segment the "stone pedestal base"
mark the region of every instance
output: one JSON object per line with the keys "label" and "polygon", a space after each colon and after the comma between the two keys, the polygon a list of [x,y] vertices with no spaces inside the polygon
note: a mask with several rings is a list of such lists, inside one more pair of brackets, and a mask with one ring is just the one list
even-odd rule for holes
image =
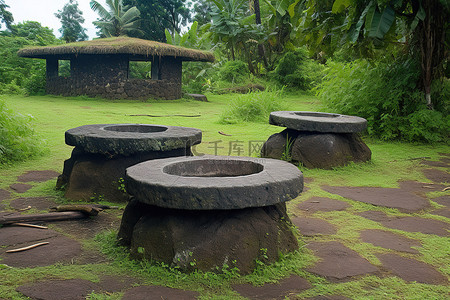
{"label": "stone pedestal base", "polygon": [[185,271],[199,270],[220,272],[224,267],[230,269],[237,267],[242,274],[250,273],[257,265],[256,260],[266,263],[275,262],[279,257],[279,253],[286,253],[298,249],[297,241],[291,229],[291,224],[286,212],[286,207],[284,203],[263,207],[228,210],[185,210],[161,208],[145,204],[133,199],[129,203],[124,212],[118,237],[121,244],[129,246],[133,257],[159,261],[172,266],[176,266]]}
{"label": "stone pedestal base", "polygon": [[63,172],[59,177],[56,185],[57,189],[64,189],[66,198],[77,201],[81,200],[86,201],[102,199],[114,202],[121,202],[128,201],[129,195],[125,192],[123,184],[126,168],[141,162],[154,159],[192,155],[190,147],[165,151],[151,151],[139,153],[127,156],[121,155],[117,155],[109,157],[104,155],[88,153],[75,147],[70,158],[64,162],[64,167]]}
{"label": "stone pedestal base", "polygon": [[299,131],[291,129],[286,129],[283,131],[270,136],[263,146],[261,152],[262,157],[288,160],[295,163],[299,163],[308,168],[314,168],[331,169],[338,166],[343,166],[351,162],[363,162],[371,160],[371,151],[362,140],[357,133],[327,133]]}

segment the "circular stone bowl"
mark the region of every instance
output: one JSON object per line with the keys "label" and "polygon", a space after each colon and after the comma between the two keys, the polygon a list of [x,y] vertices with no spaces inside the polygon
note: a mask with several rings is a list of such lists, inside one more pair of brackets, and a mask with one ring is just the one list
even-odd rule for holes
{"label": "circular stone bowl", "polygon": [[275,112],[271,112],[269,120],[270,124],[300,131],[322,132],[333,133],[350,133],[361,132],[367,128],[367,120],[360,117],[337,114],[318,112],[294,111],[277,111]]}
{"label": "circular stone bowl", "polygon": [[193,128],[144,124],[96,124],[92,125],[86,125],[67,130],[65,134],[65,141],[67,145],[78,147],[86,152],[113,155],[119,154],[128,156],[133,154],[151,151],[168,151],[192,146],[201,142],[202,134],[201,130]]}
{"label": "circular stone bowl", "polygon": [[211,156],[199,156],[197,157],[180,157],[154,160],[141,163],[128,168],[126,174],[127,191],[139,201],[148,204],[166,208],[190,210],[222,210],[241,209],[249,207],[259,207],[272,205],[290,200],[298,196],[303,189],[303,174],[293,165],[283,161],[271,159],[243,157]]}

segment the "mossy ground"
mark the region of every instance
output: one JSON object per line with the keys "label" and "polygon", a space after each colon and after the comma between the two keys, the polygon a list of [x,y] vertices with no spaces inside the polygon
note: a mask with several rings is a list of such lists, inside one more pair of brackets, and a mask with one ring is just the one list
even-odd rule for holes
{"label": "mossy ground", "polygon": [[[129,260],[126,250],[115,245],[115,232],[108,231],[102,232],[94,239],[82,240],[83,249],[100,249],[110,259],[106,262],[87,264],[63,264],[33,268],[11,268],[0,264],[0,298],[11,299],[26,299],[14,289],[21,285],[49,278],[61,279],[80,278],[97,282],[101,275],[126,275],[140,278],[143,284],[151,284],[199,291],[202,299],[236,299],[240,297],[230,286],[236,283],[251,283],[258,285],[279,280],[292,274],[300,275],[311,283],[313,287],[297,295],[300,299],[313,296],[338,294],[354,299],[447,299],[449,286],[411,283],[392,275],[383,277],[371,275],[354,278],[349,282],[334,283],[306,271],[305,268],[319,261],[304,245],[312,241],[326,241],[337,240],[358,253],[376,266],[381,265],[375,254],[393,251],[359,241],[359,230],[383,228],[379,223],[360,217],[354,213],[369,210],[380,210],[391,216],[406,216],[396,209],[382,208],[350,200],[321,190],[320,185],[397,187],[400,180],[430,182],[421,171],[426,167],[419,163],[424,156],[429,160],[438,160],[440,153],[450,153],[447,145],[418,145],[365,139],[372,152],[372,161],[329,170],[310,170],[301,168],[306,178],[311,178],[312,182],[308,184],[309,190],[288,204],[289,214],[300,214],[295,205],[315,196],[332,198],[347,202],[353,206],[344,211],[318,212],[313,216],[321,218],[334,225],[338,229],[335,235],[311,237],[299,237],[300,249],[272,265],[259,268],[251,275],[239,276],[231,270],[225,269],[223,274],[201,273],[184,274],[167,266]],[[73,148],[64,144],[64,132],[71,128],[88,124],[127,123],[141,123],[193,127],[201,129],[203,133],[202,143],[194,148],[194,152],[223,155],[258,156],[258,148],[269,136],[282,130],[265,122],[229,124],[221,124],[218,120],[234,95],[208,95],[209,103],[183,99],[174,101],[114,101],[79,97],[71,98],[52,96],[27,97],[17,96],[0,96],[14,112],[33,115],[35,130],[45,142],[48,150],[42,155],[31,160],[0,168],[0,189],[8,189],[18,176],[29,170],[54,170],[62,173],[63,161],[69,157]],[[450,245],[447,237],[391,230],[396,233],[419,240],[422,245],[418,259],[433,266],[446,276],[450,275],[448,250]],[[324,109],[314,96],[302,94],[290,94],[283,99],[289,110],[319,111]],[[66,202],[61,193],[54,190],[55,180],[42,183],[32,183],[33,188],[23,194],[13,194],[12,198],[25,197],[50,196],[61,202]],[[120,299],[122,292],[110,294],[91,294],[90,299]],[[447,218],[423,212],[419,216],[448,222]],[[433,192],[427,194],[431,198],[449,194],[448,192]],[[175,115],[201,115],[198,117],[184,117]],[[141,116],[147,114],[161,117]],[[432,202],[433,207],[442,207]],[[120,219],[120,212],[115,216]],[[400,254],[406,257],[410,254]]]}

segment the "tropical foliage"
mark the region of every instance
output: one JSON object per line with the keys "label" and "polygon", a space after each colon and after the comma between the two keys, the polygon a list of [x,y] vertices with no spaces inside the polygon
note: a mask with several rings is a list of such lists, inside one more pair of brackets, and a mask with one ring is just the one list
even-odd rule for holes
{"label": "tropical foliage", "polygon": [[[438,142],[446,139],[449,126],[447,117],[449,110],[450,96],[448,79],[450,72],[448,45],[449,35],[450,4],[444,0],[206,0],[106,0],[104,7],[94,0],[90,6],[100,15],[96,23],[101,37],[125,35],[164,42],[183,47],[213,51],[216,59],[215,63],[193,62],[183,65],[183,91],[192,93],[209,92],[217,93],[237,92],[268,87],[274,89],[285,88],[288,93],[300,90],[316,92],[331,111],[363,116],[369,120],[369,134],[380,139],[401,139],[409,141]],[[1,31],[0,93],[44,93],[45,66],[41,62],[17,58],[14,52],[26,45],[46,45],[62,42],[37,22],[13,23],[4,0],[0,0],[0,20],[7,25],[7,30]],[[145,64],[131,65],[131,75],[147,79],[150,66]],[[61,28],[62,39],[68,41],[69,33]],[[73,0],[66,5],[77,4]]]}
{"label": "tropical foliage", "polygon": [[45,61],[37,60],[24,59],[17,56],[17,51],[27,46],[42,46],[51,44],[62,43],[53,34],[52,30],[47,27],[43,27],[37,22],[29,21],[11,26],[12,31],[0,32],[0,57],[2,58],[0,61],[0,94],[15,94],[20,93],[35,94],[43,93],[45,84]]}
{"label": "tropical foliage", "polygon": [[[186,26],[191,20],[191,16],[187,0],[124,0],[124,4],[137,7],[141,14],[141,21],[140,28],[142,32],[140,37],[151,40],[165,42],[165,29],[169,30],[172,35],[176,33],[181,33],[182,26]],[[138,36],[133,34],[129,36]]]}
{"label": "tropical foliage", "polygon": [[[418,67],[419,61],[400,57],[397,61],[387,60],[372,62],[365,60],[356,60],[350,63],[329,62],[329,66],[326,77],[319,89],[319,96],[332,111],[345,114],[361,116],[368,120],[368,133],[384,140],[406,140],[410,142],[418,141],[425,142],[444,142],[450,129],[450,122],[448,101],[447,97],[447,107],[442,107],[441,111],[429,110],[426,106],[423,95],[417,87],[420,76],[420,71]],[[445,86],[437,87],[435,95],[439,93],[439,88],[450,89],[448,81]]]}
{"label": "tropical foliage", "polygon": [[102,34],[106,37],[128,36],[134,33],[140,33],[139,24],[140,20],[140,11],[135,6],[131,7],[123,4],[121,0],[106,0],[106,8],[101,5],[98,1],[92,0],[90,3],[91,8],[100,15],[100,20],[93,22],[96,26],[100,28]]}
{"label": "tropical foliage", "polygon": [[0,99],[0,166],[17,161],[25,160],[42,152],[42,146],[40,141],[37,137],[35,132],[31,124],[32,116],[25,116],[14,112],[7,107],[3,100]]}
{"label": "tropical foliage", "polygon": [[1,23],[5,23],[6,27],[10,29],[11,24],[13,23],[14,19],[11,13],[7,10],[9,7],[9,6],[5,4],[4,0],[0,0],[0,29],[1,27]]}
{"label": "tropical foliage", "polygon": [[422,58],[419,67],[421,71],[421,83],[420,87],[425,93],[428,107],[434,106],[431,100],[431,85],[433,80],[441,76],[445,60],[449,60],[446,52],[446,32],[448,32],[448,20],[450,16],[450,3],[445,0],[380,0],[364,1],[348,0],[322,1],[308,0],[303,2],[305,10],[302,33],[305,34],[304,42],[312,46],[316,53],[325,52],[327,56],[332,56],[334,51],[338,48],[344,47],[355,52],[355,57],[379,57],[396,50],[407,52]]}

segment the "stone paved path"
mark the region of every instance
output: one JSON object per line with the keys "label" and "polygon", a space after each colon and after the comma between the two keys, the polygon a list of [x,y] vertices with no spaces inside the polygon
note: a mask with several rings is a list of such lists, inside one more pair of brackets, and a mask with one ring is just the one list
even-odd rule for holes
{"label": "stone paved path", "polygon": [[[448,286],[449,278],[439,270],[439,266],[426,261],[422,239],[437,237],[448,237],[450,228],[450,191],[433,198],[429,192],[439,192],[448,187],[450,162],[449,154],[443,154],[439,162],[423,161],[424,175],[434,183],[426,183],[410,181],[399,182],[399,188],[359,187],[348,187],[329,184],[320,187],[328,197],[303,197],[288,206],[292,221],[299,233],[304,247],[317,258],[316,262],[298,271],[300,275],[294,274],[277,282],[256,286],[248,284],[235,284],[230,287],[235,294],[248,299],[352,299],[342,295],[328,292],[312,297],[295,297],[314,288],[314,284],[308,280],[309,276],[317,276],[330,283],[348,283],[370,275],[382,278],[397,278],[407,283],[417,283]],[[120,222],[121,211],[104,211],[97,217],[88,219],[48,223],[50,229],[46,230],[12,226],[0,227],[0,264],[16,267],[34,268],[56,264],[83,264],[107,262],[108,258],[97,250],[82,245],[102,230],[117,229]],[[17,287],[16,292],[33,299],[84,299],[93,292],[101,294],[121,293],[123,299],[196,299],[201,296],[201,292],[148,284],[132,274],[128,276],[116,276],[111,274],[102,276],[95,282],[80,278],[62,280],[57,277],[37,280]],[[23,195],[37,183],[55,179],[58,174],[53,171],[28,171],[18,177],[16,182],[0,189],[0,215],[26,213],[21,210],[31,207],[33,212],[45,212],[56,203],[52,197],[24,197]],[[355,228],[349,237],[340,234],[349,230],[345,220],[337,221],[334,216],[357,218],[362,222],[367,222],[369,228]],[[47,240],[50,244],[23,252],[12,254],[5,251],[35,243]],[[370,204],[370,209],[364,210],[353,208],[356,203]],[[307,178],[305,192],[313,181]],[[371,255],[360,249],[371,249]],[[389,208],[398,211],[394,216]]]}

